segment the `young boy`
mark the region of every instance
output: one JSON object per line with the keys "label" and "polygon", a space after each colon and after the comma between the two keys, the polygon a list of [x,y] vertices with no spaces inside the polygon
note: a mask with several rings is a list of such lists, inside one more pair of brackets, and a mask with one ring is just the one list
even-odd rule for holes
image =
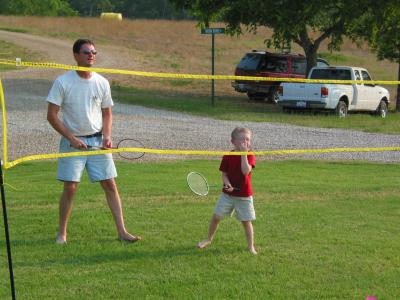
{"label": "young boy", "polygon": [[[255,165],[255,155],[225,155],[222,159],[219,170],[222,172],[223,187],[222,192],[209,225],[208,238],[198,243],[197,247],[201,249],[210,245],[213,239],[219,223],[224,216],[231,215],[235,209],[237,219],[242,222],[245,232],[249,251],[256,256],[257,253],[254,246],[254,236],[252,222],[255,218],[255,212],[253,204],[253,193],[251,181],[251,172]],[[250,130],[246,128],[242,128],[236,127],[231,134],[231,142],[234,147],[233,151],[242,152],[251,151],[251,142],[252,134]]]}

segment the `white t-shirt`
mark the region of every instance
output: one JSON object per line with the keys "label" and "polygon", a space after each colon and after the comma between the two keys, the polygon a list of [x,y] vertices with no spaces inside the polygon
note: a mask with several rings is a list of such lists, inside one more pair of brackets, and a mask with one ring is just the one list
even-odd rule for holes
{"label": "white t-shirt", "polygon": [[75,70],[67,72],[56,79],[50,91],[46,100],[61,107],[64,126],[74,135],[79,136],[90,135],[101,131],[103,126],[102,121],[102,108],[113,107],[113,102],[109,82],[104,77],[94,72],[91,73],[91,79],[82,79]]}

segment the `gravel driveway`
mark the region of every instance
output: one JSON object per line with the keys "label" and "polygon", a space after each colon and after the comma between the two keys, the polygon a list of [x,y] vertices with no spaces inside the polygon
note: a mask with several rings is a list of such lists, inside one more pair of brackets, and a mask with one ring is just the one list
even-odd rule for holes
{"label": "gravel driveway", "polygon": [[[236,126],[245,126],[251,128],[254,133],[254,150],[304,149],[346,147],[373,147],[400,146],[400,135],[373,134],[348,130],[312,128],[272,123],[221,121],[212,119],[124,104],[116,103],[114,107],[114,140],[130,137],[139,138],[148,148],[165,149],[182,149],[226,151],[230,149],[229,136],[232,129]],[[57,152],[59,136],[46,121],[46,111],[47,105],[45,98],[52,82],[48,80],[20,79],[4,79],[3,83],[7,105],[7,125],[9,141],[9,159],[14,159],[26,155]],[[279,155],[258,157],[262,159],[304,158],[312,159],[366,160],[384,162],[400,162],[400,151],[392,152],[309,154],[303,155]],[[188,156],[152,155],[146,155],[147,159],[189,158]]]}
{"label": "gravel driveway", "polygon": [[[225,151],[231,148],[229,137],[233,128],[237,126],[246,126],[254,131],[254,150],[268,150],[347,147],[379,147],[400,145],[400,135],[373,134],[347,130],[311,128],[269,123],[221,121],[181,114],[117,103],[114,107],[114,118],[113,135],[115,141],[127,137],[139,138],[148,148],[167,149],[184,149]],[[1,73],[7,105],[8,152],[10,160],[26,155],[57,152],[59,136],[46,121],[47,104],[45,98],[54,79],[62,70],[26,69]],[[0,38],[21,46],[28,47],[48,57],[48,61],[71,64],[72,58],[71,49],[72,41],[36,36],[20,33],[0,31]],[[367,160],[385,162],[400,162],[400,151],[396,152],[358,153],[339,153],[296,155],[263,156],[257,159],[305,158],[312,159]],[[142,69],[122,50],[116,55],[115,46],[102,46],[100,58],[95,67],[133,69]],[[189,156],[146,155],[146,159],[187,158]]]}

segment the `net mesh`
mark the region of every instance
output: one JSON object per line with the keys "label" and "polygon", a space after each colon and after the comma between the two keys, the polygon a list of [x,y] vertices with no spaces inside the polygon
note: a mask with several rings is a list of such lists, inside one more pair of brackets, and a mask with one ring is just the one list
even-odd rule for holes
{"label": "net mesh", "polygon": [[[228,151],[233,148],[230,141],[231,131],[237,126],[250,128],[253,132],[253,150],[262,154],[257,159],[277,159],[299,157],[309,159],[319,158],[385,161],[399,161],[400,156],[399,151],[376,151],[372,148],[392,147],[397,149],[399,142],[390,135],[381,135],[374,140],[374,134],[326,129],[318,129],[274,123],[252,122],[244,120],[234,121],[217,120],[212,118],[213,109],[208,92],[210,87],[210,80],[182,79],[171,78],[165,79],[144,77],[127,74],[109,74],[110,69],[101,74],[108,79],[112,86],[112,93],[115,104],[113,108],[113,140],[115,146],[121,139],[132,138],[138,140],[148,149],[171,151],[164,153],[150,153],[144,156],[143,160],[176,159],[186,159],[188,154],[183,151],[215,152]],[[47,106],[46,97],[55,78],[65,72],[63,69],[25,67],[4,73],[2,81],[4,92],[7,117],[7,138],[8,162],[27,156],[58,153],[59,135],[46,120]],[[215,106],[223,107],[231,101],[244,102],[243,95],[231,95],[222,91],[230,84],[230,80],[216,80],[216,91]],[[156,107],[162,102],[169,102],[171,109],[178,109],[190,102],[192,107],[190,113],[176,112]],[[154,89],[144,89],[122,86],[121,82],[127,83],[133,80],[148,81],[146,87],[154,85]],[[262,115],[264,110],[270,112],[272,106],[264,103],[254,103],[256,112]],[[199,153],[195,158],[220,159],[221,154]],[[210,117],[196,115],[197,104],[200,110],[205,110],[210,113]],[[165,91],[158,90],[161,85],[169,85]],[[322,151],[322,150],[335,148],[331,151]],[[263,121],[268,121],[268,116]],[[149,108],[149,104],[154,108]]]}

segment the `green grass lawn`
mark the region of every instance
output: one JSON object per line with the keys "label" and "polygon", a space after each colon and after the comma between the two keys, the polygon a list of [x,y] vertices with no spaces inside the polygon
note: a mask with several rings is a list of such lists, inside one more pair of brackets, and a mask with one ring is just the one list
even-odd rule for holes
{"label": "green grass lawn", "polygon": [[338,118],[335,114],[315,113],[306,112],[290,114],[281,112],[281,110],[278,106],[261,102],[247,101],[245,96],[241,95],[236,97],[228,96],[215,98],[214,106],[211,105],[211,97],[187,93],[173,93],[166,91],[159,91],[113,86],[113,97],[120,102],[173,111],[187,113],[200,116],[204,116],[222,120],[269,122],[282,123],[309,127],[330,128],[338,128],[365,131],[366,132],[400,134],[400,114],[394,112],[390,113],[388,118],[384,119],[365,113],[350,114],[347,118]]}
{"label": "green grass lawn", "polygon": [[[142,236],[144,240],[135,244],[127,244],[117,241],[114,225],[100,188],[97,184],[89,184],[85,176],[78,193],[69,227],[69,244],[61,246],[54,244],[58,217],[58,198],[63,185],[54,179],[57,165],[53,162],[26,163],[6,171],[5,181],[20,190],[6,189],[17,299],[229,299],[364,299],[368,295],[374,295],[381,299],[399,299],[398,279],[400,275],[400,241],[398,237],[400,224],[400,204],[398,200],[400,191],[399,164],[382,164],[354,162],[300,161],[259,161],[253,173],[257,219],[254,223],[256,245],[260,255],[254,256],[247,252],[243,228],[234,218],[223,220],[214,242],[209,248],[199,251],[194,245],[206,236],[207,228],[219,191],[215,189],[206,197],[195,196],[187,189],[185,180],[187,172],[195,170],[203,173],[211,184],[219,184],[218,160],[188,160],[167,162],[131,164],[120,162],[118,182],[123,201],[126,224],[131,231]],[[3,228],[0,234],[1,247],[0,256],[0,299],[8,299],[10,294]]]}

